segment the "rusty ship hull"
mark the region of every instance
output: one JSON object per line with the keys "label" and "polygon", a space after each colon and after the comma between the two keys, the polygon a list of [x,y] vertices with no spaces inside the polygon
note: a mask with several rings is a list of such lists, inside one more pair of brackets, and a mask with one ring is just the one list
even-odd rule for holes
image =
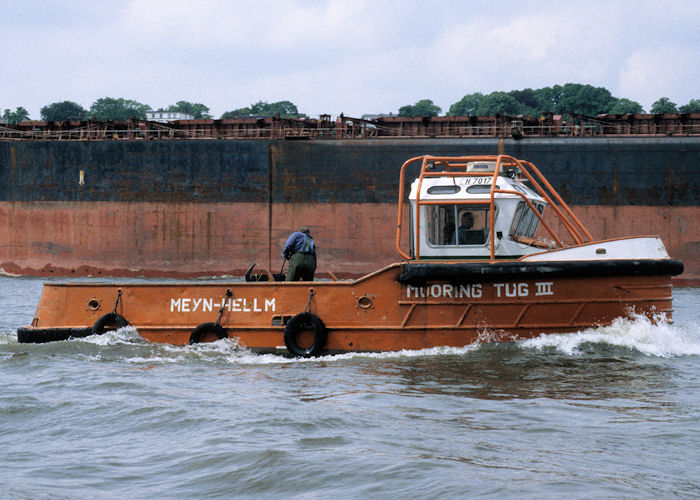
{"label": "rusty ship hull", "polygon": [[[319,250],[319,276],[357,277],[392,263],[396,257],[390,235],[395,232],[396,179],[400,163],[417,154],[445,153],[458,155],[499,150],[529,158],[548,169],[550,180],[597,239],[652,233],[662,237],[671,256],[684,262],[686,271],[680,278],[691,284],[700,276],[700,216],[696,183],[700,167],[700,137],[530,138],[523,140],[484,138],[327,140],[302,141],[269,139],[245,140],[200,140],[0,141],[0,268],[7,274],[79,276],[167,276],[240,275],[253,263],[276,272],[282,262],[281,247],[290,231],[302,225],[310,226]],[[586,176],[570,176],[573,170],[587,172]]]}

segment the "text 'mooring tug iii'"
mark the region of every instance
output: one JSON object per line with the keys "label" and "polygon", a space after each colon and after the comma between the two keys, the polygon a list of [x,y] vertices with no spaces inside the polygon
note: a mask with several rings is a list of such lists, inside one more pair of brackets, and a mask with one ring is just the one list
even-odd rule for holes
{"label": "text 'mooring tug iii'", "polygon": [[[422,156],[408,160],[401,168],[398,209],[397,249],[404,260],[355,280],[339,281],[289,282],[269,281],[146,284],[46,283],[32,325],[18,330],[19,342],[42,342],[96,334],[130,324],[148,341],[178,344],[205,342],[227,337],[256,352],[278,352],[304,357],[351,351],[385,351],[466,345],[481,340],[510,340],[610,324],[614,318],[634,312],[652,316],[662,313],[670,317],[672,310],[671,276],[682,273],[683,263],[670,258],[659,236],[644,236],[595,241],[534,164],[505,155],[491,156],[449,157]],[[404,210],[404,177],[408,166],[420,166],[420,173],[411,186],[408,210]]]}

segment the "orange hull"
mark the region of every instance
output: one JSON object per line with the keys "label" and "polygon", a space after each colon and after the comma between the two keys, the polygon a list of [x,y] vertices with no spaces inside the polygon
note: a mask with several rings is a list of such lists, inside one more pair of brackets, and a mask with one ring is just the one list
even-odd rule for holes
{"label": "orange hull", "polygon": [[[403,264],[394,264],[361,279],[349,281],[230,283],[108,284],[86,283],[46,283],[32,325],[19,331],[19,341],[42,341],[42,334],[80,332],[86,333],[105,314],[111,312],[119,294],[115,312],[122,316],[148,341],[183,345],[190,343],[192,332],[203,323],[219,321],[226,336],[255,351],[278,352],[285,350],[285,326],[293,317],[307,309],[323,321],[328,332],[322,352],[389,351],[447,346],[464,346],[480,340],[507,340],[536,336],[542,333],[570,332],[593,326],[610,324],[614,318],[627,315],[631,310],[648,315],[664,313],[670,318],[672,310],[671,281],[668,275],[578,277],[552,276],[501,279],[430,281],[414,286],[401,279]],[[313,333],[299,331],[298,342],[302,348],[313,340]]]}

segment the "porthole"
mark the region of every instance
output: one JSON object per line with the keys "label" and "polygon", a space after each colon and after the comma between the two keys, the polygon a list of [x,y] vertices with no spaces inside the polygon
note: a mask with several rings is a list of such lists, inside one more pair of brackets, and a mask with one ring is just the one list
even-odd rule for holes
{"label": "porthole", "polygon": [[87,304],[88,310],[95,311],[99,309],[100,308],[100,304],[99,300],[93,298],[89,300]]}
{"label": "porthole", "polygon": [[363,309],[367,309],[372,307],[373,303],[372,299],[367,296],[363,296],[358,299],[358,306]]}

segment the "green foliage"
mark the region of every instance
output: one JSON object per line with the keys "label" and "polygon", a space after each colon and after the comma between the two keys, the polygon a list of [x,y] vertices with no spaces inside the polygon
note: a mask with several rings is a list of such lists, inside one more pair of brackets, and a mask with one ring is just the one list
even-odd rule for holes
{"label": "green foliage", "polygon": [[684,113],[700,113],[700,100],[695,99],[691,99],[688,104],[679,107],[679,112]]}
{"label": "green foliage", "polygon": [[227,119],[239,117],[244,116],[249,116],[252,114],[250,108],[246,107],[247,108],[240,108],[230,111],[223,113],[220,118],[223,119]]}
{"label": "green foliage", "polygon": [[479,93],[467,94],[459,101],[451,106],[447,114],[451,116],[486,115],[496,115],[500,113],[512,116],[522,115],[529,116],[537,116],[544,112],[549,112],[559,114],[580,114],[590,116],[607,113],[639,113],[644,112],[640,104],[625,98],[619,99],[615,97],[605,88],[573,83],[568,83],[562,86],[558,85],[533,90],[529,88],[507,92],[495,92],[485,95]]}
{"label": "green foliage", "polygon": [[410,105],[402,106],[399,110],[399,116],[413,117],[436,116],[441,112],[441,108],[435,105],[432,100],[424,99],[419,101],[414,105]]}
{"label": "green foliage", "polygon": [[508,115],[517,115],[521,114],[525,107],[512,96],[504,92],[493,92],[482,99],[477,109],[477,115],[486,116],[496,115],[500,113]]}
{"label": "green foliage", "polygon": [[2,117],[5,122],[12,124],[16,124],[16,123],[29,120],[29,115],[28,111],[24,108],[20,106],[13,112],[9,109],[5,109]]}
{"label": "green foliage", "polygon": [[484,94],[477,92],[475,93],[466,95],[457,102],[451,105],[449,111],[447,112],[447,116],[470,116],[477,115],[477,110],[481,101],[484,99]]}
{"label": "green foliage", "polygon": [[533,89],[528,88],[521,90],[514,90],[507,93],[514,98],[521,105],[520,114],[534,115],[538,113],[541,107],[539,99],[536,93]]}
{"label": "green foliage", "polygon": [[63,101],[50,104],[41,108],[40,112],[43,120],[52,121],[65,121],[72,120],[76,121],[85,119],[87,115],[87,111],[80,105],[71,101]]}
{"label": "green foliage", "polygon": [[610,114],[636,114],[643,113],[644,111],[641,105],[638,103],[625,98],[618,98],[608,112]]}
{"label": "green foliage", "polygon": [[546,112],[557,113],[558,105],[562,92],[562,87],[558,85],[551,87],[545,87],[534,91],[537,100],[539,104],[539,112]]}
{"label": "green foliage", "polygon": [[146,119],[146,112],[151,110],[151,106],[132,100],[128,100],[121,98],[116,99],[108,97],[104,97],[96,100],[89,109],[89,114],[93,119],[105,121],[111,120],[120,121],[125,121],[133,118],[142,119]]}
{"label": "green foliage", "polygon": [[251,106],[251,110],[252,114],[261,115],[278,115],[284,118],[299,118],[306,115],[299,113],[297,107],[289,101],[281,101],[270,103],[259,101],[259,102]]}
{"label": "green foliage", "polygon": [[601,87],[594,87],[590,85],[567,83],[562,87],[555,112],[563,114],[566,113],[573,113],[591,116],[595,116],[602,113],[607,113],[614,103],[615,99],[608,90]]}
{"label": "green foliage", "polygon": [[270,103],[259,101],[249,107],[241,108],[226,112],[220,117],[223,119],[244,116],[278,116],[282,118],[301,118],[307,115],[299,113],[296,105],[289,101],[281,101]]}
{"label": "green foliage", "polygon": [[668,97],[663,97],[658,100],[652,104],[651,113],[655,114],[670,113],[677,113],[678,111],[676,104],[671,101]]}
{"label": "green foliage", "polygon": [[192,115],[194,119],[210,119],[213,117],[209,113],[209,108],[203,104],[199,103],[192,103],[185,101],[178,101],[177,103],[168,107],[165,111],[174,112],[179,112],[187,114]]}

